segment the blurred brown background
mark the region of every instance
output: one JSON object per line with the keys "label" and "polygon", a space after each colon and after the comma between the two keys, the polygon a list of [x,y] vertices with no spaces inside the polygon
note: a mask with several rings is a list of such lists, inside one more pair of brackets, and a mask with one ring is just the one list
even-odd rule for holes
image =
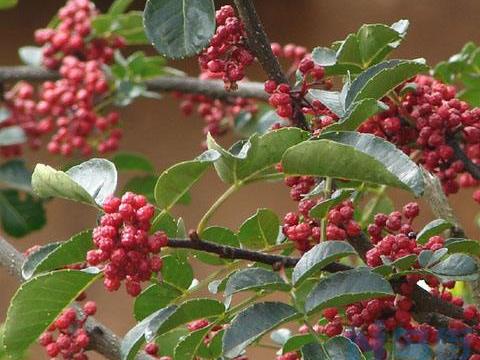
{"label": "blurred brown background", "polygon": [[[345,35],[356,30],[364,23],[384,23],[389,24],[402,18],[410,19],[411,25],[407,38],[394,56],[407,58],[424,57],[432,65],[458,51],[464,43],[470,40],[480,42],[480,0],[421,0],[417,1],[395,0],[256,0],[258,10],[272,41],[283,43],[292,42],[312,48],[318,45],[329,45],[332,41],[343,39]],[[126,135],[121,150],[144,153],[153,161],[159,171],[179,161],[191,159],[200,153],[201,130],[202,124],[198,118],[183,118],[175,101],[167,95],[161,100],[139,100],[121,112]],[[19,63],[17,48],[32,43],[34,30],[47,24],[58,8],[63,4],[64,0],[21,0],[17,8],[7,11],[0,12],[0,38],[1,44],[0,65],[13,65]],[[287,188],[280,184],[274,185],[257,184],[244,189],[231,198],[213,220],[215,224],[229,226],[234,229],[258,207],[268,207],[273,209],[281,216],[296,206],[289,200]],[[86,207],[59,200],[48,203],[48,225],[42,230],[21,240],[11,239],[18,248],[23,250],[34,244],[39,244],[66,239],[77,232],[94,226],[95,213]],[[133,324],[132,302],[123,290],[109,296],[98,283],[88,293],[100,303],[98,317],[122,336]],[[185,219],[187,226],[193,227],[215,197],[223,191],[224,187],[213,174],[209,174],[194,188],[192,205],[186,208],[179,207],[175,210]],[[451,200],[471,238],[479,238],[478,228],[473,227],[473,220],[478,208],[471,199],[470,192],[465,191],[459,196],[453,196]],[[18,285],[15,279],[10,278],[4,269],[0,269],[0,323],[4,320],[9,301]],[[37,162],[59,165],[64,161],[42,152],[27,155],[31,166]],[[197,68],[195,59],[171,64],[191,74],[196,74]],[[251,352],[251,359],[263,359],[272,358],[271,353],[262,351]],[[399,205],[411,199],[407,193],[394,193]],[[29,359],[44,359],[45,355],[35,347],[31,352]],[[112,0],[96,0],[96,4],[104,11]],[[202,278],[210,269],[196,267],[196,278]],[[265,79],[257,68],[251,77],[260,80]],[[424,209],[422,221],[428,221],[429,211]],[[140,10],[143,6],[143,1],[136,1],[135,6]],[[228,137],[221,140],[225,145],[234,139]]]}

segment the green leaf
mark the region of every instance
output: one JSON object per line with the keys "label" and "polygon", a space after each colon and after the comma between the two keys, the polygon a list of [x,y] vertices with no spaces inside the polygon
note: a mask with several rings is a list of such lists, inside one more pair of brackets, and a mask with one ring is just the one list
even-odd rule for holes
{"label": "green leaf", "polygon": [[238,238],[243,247],[257,249],[262,249],[270,245],[274,245],[278,236],[280,227],[279,219],[275,213],[268,209],[259,209],[256,213],[245,221],[241,226],[238,233]]}
{"label": "green leaf", "polygon": [[464,253],[473,255],[478,256],[480,255],[480,245],[479,241],[460,238],[450,238],[445,241],[445,247],[448,249],[449,253]]}
{"label": "green leaf", "polygon": [[[213,226],[209,227],[202,231],[202,240],[217,244],[230,246],[238,248],[240,245],[237,236],[234,232],[227,228]],[[204,252],[198,251],[195,256],[198,260],[211,265],[223,265],[229,262],[229,260],[221,259],[218,255],[214,255]]]}
{"label": "green leaf", "polygon": [[43,246],[39,249],[27,257],[22,267],[22,275],[24,279],[28,280],[34,275],[44,272],[60,269],[65,266],[85,262],[87,252],[93,248],[92,234],[92,230],[86,230],[75,235],[66,241],[62,242],[51,243]]}
{"label": "green leaf", "polygon": [[24,130],[19,126],[8,126],[10,127],[5,127],[1,129],[0,130],[0,146],[7,146],[21,144],[26,142],[27,140]]}
{"label": "green leaf", "polygon": [[[215,317],[223,314],[225,310],[224,304],[212,299],[200,299],[189,300],[177,306],[173,305],[159,311],[157,316],[153,317],[150,321],[145,331],[145,338],[149,341],[157,336],[167,332],[179,326],[197,319]],[[170,308],[174,308],[174,310],[166,316],[163,311]]]}
{"label": "green leaf", "polygon": [[225,290],[225,296],[229,296],[242,291],[273,290],[289,291],[290,287],[278,274],[272,271],[261,268],[247,268],[236,272],[228,279]]}
{"label": "green leaf", "polygon": [[325,217],[331,208],[339,204],[343,201],[351,197],[355,190],[353,189],[339,189],[334,192],[329,199],[321,201],[310,210],[309,215],[314,218],[321,219]]}
{"label": "green leaf", "polygon": [[18,0],[0,0],[0,9],[8,9],[16,6],[18,2]]}
{"label": "green leaf", "polygon": [[95,17],[92,22],[92,26],[94,34],[99,37],[105,37],[110,36],[113,34],[120,36],[125,40],[128,45],[143,45],[149,43],[143,27],[143,17],[141,11],[132,11],[122,14],[102,14]]}
{"label": "green leaf", "polygon": [[334,241],[324,241],[315,246],[302,256],[294,268],[292,275],[292,282],[296,287],[302,281],[310,276],[314,273],[321,270],[327,265],[349,255],[355,255],[356,253],[353,247],[346,242]]}
{"label": "green leaf", "polygon": [[393,295],[393,291],[389,282],[379,275],[371,272],[368,270],[359,268],[333,274],[326,278],[321,280],[308,296],[305,303],[305,309],[308,313],[321,310],[332,306],[336,307],[374,298],[385,296]]}
{"label": "green leaf", "polygon": [[203,358],[208,359],[212,359],[216,360],[220,358],[222,353],[222,348],[223,338],[225,330],[222,329],[214,334],[210,341],[207,343],[203,342],[199,348],[196,355],[203,359]]}
{"label": "green leaf", "polygon": [[47,165],[37,164],[32,175],[32,187],[35,193],[42,198],[51,197],[59,197],[92,205],[102,205],[105,200],[114,193],[117,182],[117,172],[113,163],[107,160],[94,158],[80,164],[71,168],[65,172],[57,170]]}
{"label": "green leaf", "polygon": [[444,248],[441,248],[435,251],[429,250],[422,250],[418,257],[419,265],[424,268],[428,268],[437,263],[448,253],[448,249]]}
{"label": "green leaf", "polygon": [[18,53],[21,60],[24,64],[36,67],[40,67],[42,66],[43,58],[42,47],[30,46],[19,47]]}
{"label": "green leaf", "polygon": [[451,223],[443,219],[436,219],[427,224],[417,235],[416,241],[420,244],[424,244],[428,242],[429,239],[433,236],[438,235],[452,227]]}
{"label": "green leaf", "polygon": [[273,331],[270,335],[271,340],[276,343],[276,344],[281,345],[285,344],[292,335],[291,331],[289,329],[285,328],[280,328],[278,329]]}
{"label": "green leaf", "polygon": [[346,109],[345,111],[345,106],[340,92],[315,89],[308,90],[308,92],[312,98],[319,101],[324,105],[331,111],[339,117],[341,118],[345,115]]}
{"label": "green leaf", "polygon": [[390,27],[380,24],[373,24],[369,25],[364,25],[359,29],[358,33],[360,56],[365,67],[368,67],[384,50],[388,46],[396,41],[400,40],[400,34]]}
{"label": "green leaf", "polygon": [[171,285],[180,290],[184,290],[189,288],[193,280],[193,270],[189,263],[181,261],[175,256],[168,255],[163,257],[162,256],[163,264],[162,271],[162,275],[163,281]]}
{"label": "green leaf", "polygon": [[145,341],[144,334],[150,321],[154,318],[162,314],[166,317],[170,315],[175,311],[176,307],[175,305],[171,305],[155,312],[150,315],[137,324],[126,333],[120,345],[120,354],[121,360],[132,360],[136,358],[136,355],[142,345]]}
{"label": "green leaf", "polygon": [[355,130],[365,121],[372,116],[379,112],[388,110],[388,106],[382,102],[375,99],[367,98],[353,103],[343,116],[335,123],[327,127],[325,131],[351,131]]}
{"label": "green leaf", "polygon": [[[291,175],[302,175],[325,176],[355,180],[378,184],[382,184],[409,190],[419,197],[424,191],[423,179],[419,167],[406,155],[394,145],[387,141],[369,134],[362,134],[354,132],[333,132],[322,135],[319,140],[306,141],[287,150],[283,157],[282,162],[284,173]],[[331,161],[332,157],[336,161]]]}
{"label": "green leaf", "polygon": [[[136,176],[131,178],[125,185],[123,189],[123,193],[129,191],[146,196],[149,202],[153,203],[155,202],[154,195],[154,191],[157,180],[157,177],[152,175],[148,175],[144,176]],[[183,198],[178,201],[182,203],[182,200],[188,200],[188,192]]]}
{"label": "green leaf", "polygon": [[175,220],[169,213],[165,212],[160,212],[154,219],[152,223],[152,226],[151,231],[153,232],[160,231],[160,230],[165,232],[166,233],[168,237],[175,237],[177,233],[177,224]]}
{"label": "green leaf", "polygon": [[195,355],[202,344],[203,340],[206,335],[210,330],[213,326],[208,326],[192,332],[186,336],[180,339],[178,343],[175,348],[174,355],[174,360],[192,360],[196,359]]}
{"label": "green leaf", "polygon": [[43,202],[29,194],[21,197],[18,191],[14,190],[0,190],[0,214],[3,230],[8,234],[15,237],[21,237],[33,231],[41,229],[46,223],[45,211],[43,207]]}
{"label": "green leaf", "polygon": [[323,47],[317,47],[313,49],[311,56],[312,56],[312,60],[317,64],[323,66],[330,66],[335,65],[335,64],[337,60],[335,51],[331,49]]}
{"label": "green leaf", "polygon": [[155,198],[158,205],[162,208],[168,210],[175,205],[200,178],[210,166],[214,162],[219,159],[220,155],[217,151],[212,150],[208,150],[194,160],[182,162],[171,167],[163,172],[158,179],[155,189]]}
{"label": "green leaf", "polygon": [[135,299],[134,308],[134,313],[136,321],[141,321],[153,313],[167,306],[180,296],[183,293],[175,287],[164,282],[157,284],[153,284],[148,287]]}
{"label": "green leaf", "polygon": [[282,354],[298,350],[308,343],[316,342],[317,341],[316,337],[311,334],[302,334],[298,335],[295,335],[289,338],[283,345],[282,350]]}
{"label": "green leaf", "polygon": [[175,348],[180,339],[185,337],[189,335],[188,329],[180,327],[180,328],[175,329],[164,334],[163,334],[155,339],[155,343],[159,346],[159,350],[157,356],[160,357],[165,356],[169,356],[173,359]]}
{"label": "green leaf", "polygon": [[61,270],[39,275],[22,284],[12,299],[7,314],[5,324],[4,343],[7,354],[22,352],[27,349],[56,318],[62,311],[66,307],[73,302],[76,297],[88,287],[98,278],[98,274],[74,270]]}
{"label": "green leaf", "polygon": [[25,167],[25,161],[16,159],[5,162],[0,167],[0,182],[8,186],[8,187],[23,191],[30,192],[32,191],[31,184],[31,171]]}
{"label": "green leaf", "polygon": [[145,156],[141,154],[129,153],[117,153],[111,160],[114,165],[118,171],[142,171],[150,173],[153,173],[155,170],[152,164]]}
{"label": "green leaf", "polygon": [[124,13],[134,0],[115,0],[110,6],[108,10],[108,14],[114,15],[118,15]]}
{"label": "green leaf", "polygon": [[419,73],[428,71],[428,66],[415,60],[389,60],[373,66],[360,74],[352,83],[346,97],[346,107],[348,108],[353,103],[363,99],[370,98],[379,100],[392,90],[403,82],[411,78]]}
{"label": "green leaf", "polygon": [[478,264],[471,256],[459,253],[456,253],[451,255],[444,260],[429,268],[436,275],[440,277],[444,280],[469,281],[474,280],[478,278]]}
{"label": "green leaf", "polygon": [[305,140],[309,137],[308,133],[297,128],[290,127],[272,131],[262,136],[255,134],[246,141],[240,141],[235,144],[227,151],[217,144],[211,135],[207,137],[207,144],[210,149],[216,150],[222,155],[220,159],[215,162],[215,168],[219,176],[223,181],[231,184],[243,182],[270,168],[281,160],[283,154],[288,148]]}
{"label": "green leaf", "polygon": [[197,54],[207,46],[215,31],[215,8],[212,0],[148,0],[145,7],[144,14],[144,25],[147,36],[156,49],[163,55],[170,58],[181,58]]}
{"label": "green leaf", "polygon": [[296,318],[300,316],[292,306],[278,302],[266,302],[262,303],[257,303],[241,311],[232,321],[230,325],[226,330],[223,339],[223,355],[229,358],[233,358],[241,354],[244,349],[266,333],[280,325]]}
{"label": "green leaf", "polygon": [[[242,112],[235,117],[234,121],[235,131],[242,137],[248,137],[256,133],[260,135],[267,134],[265,133],[269,132],[274,124],[278,123],[282,125],[288,125],[288,121],[283,118],[279,117],[275,110],[259,110],[261,111],[254,114],[251,112]],[[270,107],[266,107],[266,109],[270,109]]]}

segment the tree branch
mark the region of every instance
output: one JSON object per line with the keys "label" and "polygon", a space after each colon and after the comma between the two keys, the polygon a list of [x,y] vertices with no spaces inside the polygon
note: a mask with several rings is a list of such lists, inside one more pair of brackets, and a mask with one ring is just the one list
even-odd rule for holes
{"label": "tree branch", "polygon": [[[253,82],[240,82],[238,90],[233,92],[225,90],[223,81],[211,80],[204,80],[192,77],[184,77],[164,76],[145,81],[148,90],[156,92],[162,92],[179,91],[185,93],[205,95],[212,98],[225,99],[230,99],[236,97],[249,98],[253,98],[266,101],[269,95],[264,91],[263,83]],[[0,83],[11,82],[17,82],[23,80],[35,82],[59,79],[59,73],[37,67],[25,66],[0,66]]]}
{"label": "tree branch", "polygon": [[[93,350],[101,354],[106,358],[112,360],[116,360],[120,359],[120,344],[122,339],[120,338],[108,328],[96,320],[92,317],[89,317],[85,324],[86,330],[90,336],[90,340],[89,349]],[[11,275],[15,276],[20,282],[24,281],[22,274],[22,266],[25,259],[24,255],[17,250],[7,241],[0,236],[0,265],[6,267]],[[154,358],[144,353],[139,352],[136,358],[138,360],[154,360]],[[82,311],[81,307],[74,303],[74,308],[81,313]]]}
{"label": "tree branch", "polygon": [[459,142],[454,137],[450,137],[452,138],[448,139],[448,143],[453,149],[455,158],[462,161],[466,170],[477,180],[480,180],[480,166],[477,165],[470,160],[460,146]]}
{"label": "tree branch", "polygon": [[[234,0],[237,10],[244,25],[247,36],[247,44],[258,60],[269,79],[274,80],[277,84],[284,83],[288,84],[288,80],[286,76],[283,72],[277,58],[274,55],[271,49],[271,44],[268,38],[261,21],[256,11],[252,0]],[[302,111],[301,110],[302,106],[299,99],[292,97],[293,103],[293,118],[297,125],[304,130],[308,130],[308,124]]]}

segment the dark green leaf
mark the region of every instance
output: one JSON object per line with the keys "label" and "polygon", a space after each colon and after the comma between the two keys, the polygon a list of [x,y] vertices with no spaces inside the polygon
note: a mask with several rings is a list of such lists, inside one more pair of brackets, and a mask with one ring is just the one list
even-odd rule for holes
{"label": "dark green leaf", "polygon": [[274,290],[288,291],[290,287],[278,274],[272,271],[261,268],[247,268],[236,272],[228,279],[225,290],[225,296],[230,296],[241,291]]}
{"label": "dark green leaf", "polygon": [[208,326],[192,332],[186,336],[180,339],[174,350],[174,360],[195,360],[197,351],[203,342],[205,335],[208,333],[212,326]]}
{"label": "dark green leaf", "polygon": [[168,317],[175,311],[176,307],[174,304],[165,308],[159,310],[150,315],[137,324],[126,333],[121,343],[120,348],[120,352],[121,360],[131,360],[135,359],[137,353],[142,345],[145,341],[144,334],[151,320],[163,314],[164,317]]}
{"label": "dark green leaf", "polygon": [[339,121],[331,125],[326,128],[327,131],[351,131],[355,130],[365,121],[370,117],[374,115],[379,112],[383,111],[388,110],[388,106],[387,106],[382,102],[375,99],[367,98],[354,103],[350,107],[347,111],[339,120]]}
{"label": "dark green leaf", "polygon": [[140,154],[130,153],[117,153],[111,160],[119,172],[120,171],[143,171],[153,173],[155,170],[153,166],[149,160],[144,156]]}
{"label": "dark green leaf", "polygon": [[[388,185],[412,191],[417,196],[421,195],[424,190],[423,179],[419,167],[406,155],[394,145],[387,141],[369,134],[362,134],[354,132],[333,132],[322,135],[320,140],[306,141],[287,150],[283,157],[282,162],[284,173],[292,175],[304,175],[327,176]],[[333,157],[335,161],[331,161]]]}
{"label": "dark green leaf", "polygon": [[3,228],[6,233],[15,237],[21,237],[33,231],[38,230],[44,226],[46,222],[45,213],[43,206],[43,201],[35,198],[29,194],[21,197],[18,191],[14,190],[0,190],[0,215]]}
{"label": "dark green leaf", "polygon": [[480,255],[480,243],[475,240],[464,239],[460,238],[451,238],[446,240],[444,246],[448,249],[449,253],[464,253],[473,255],[478,256]]}
{"label": "dark green leaf", "polygon": [[16,6],[18,2],[18,0],[0,0],[0,9],[8,9]]}
{"label": "dark green leaf", "polygon": [[95,17],[92,22],[92,27],[95,35],[99,37],[111,36],[113,34],[120,36],[130,45],[141,45],[150,43],[148,42],[143,25],[143,19],[142,12],[138,11],[132,11],[122,14],[102,14]]}
{"label": "dark green leaf", "polygon": [[420,244],[424,244],[428,242],[429,239],[433,236],[438,235],[452,227],[451,223],[443,219],[436,219],[427,224],[417,235],[416,241]]}
{"label": "dark green leaf", "polygon": [[85,262],[87,252],[93,248],[92,233],[91,229],[79,233],[73,236],[68,240],[63,242],[51,243],[43,246],[28,257],[22,267],[22,274],[24,279],[28,280],[34,275],[44,272],[60,269],[65,266]]}
{"label": "dark green leaf", "polygon": [[[234,120],[235,126],[235,131],[239,133],[243,137],[248,137],[256,133],[260,135],[266,134],[271,129],[274,124],[278,123],[282,125],[286,125],[289,123],[283,118],[279,117],[275,110],[267,110],[262,112],[254,114],[250,112],[243,112],[238,115]],[[267,109],[271,109],[268,106]]]}
{"label": "dark green leaf", "polygon": [[286,328],[280,328],[271,332],[270,337],[275,343],[283,346],[288,340],[292,335],[291,330]]}
{"label": "dark green leaf", "polygon": [[351,197],[355,190],[353,189],[339,189],[334,192],[329,199],[320,202],[311,209],[309,215],[314,218],[321,219],[325,217],[331,208],[339,204],[343,201]]}
{"label": "dark green leaf", "polygon": [[166,233],[168,237],[175,237],[177,233],[177,224],[175,220],[169,213],[165,212],[160,212],[154,219],[152,223],[152,226],[151,231],[153,232],[160,231],[160,230],[165,232]]}
{"label": "dark green leaf", "polygon": [[336,91],[330,91],[315,89],[313,89],[308,92],[312,98],[319,101],[324,105],[331,111],[339,117],[342,118],[345,114],[346,110],[345,109],[345,105],[341,96],[341,93]]}
{"label": "dark green leaf", "polygon": [[[155,186],[157,181],[157,177],[152,175],[147,175],[145,176],[136,176],[131,178],[125,185],[123,192],[129,191],[146,196],[149,202],[153,203],[155,202],[154,193]],[[188,192],[179,202],[184,198],[188,201]]]}
{"label": "dark green leaf", "polygon": [[280,224],[277,215],[269,209],[259,209],[256,213],[245,221],[241,226],[238,233],[238,238],[242,246],[249,248],[262,249],[270,245],[274,245],[279,234]]}
{"label": "dark green leaf", "polygon": [[346,98],[346,107],[348,108],[353,103],[367,98],[380,99],[397,86],[419,73],[428,71],[428,66],[418,61],[404,60],[389,60],[373,66],[363,72],[352,82]]}
{"label": "dark green leaf", "polygon": [[151,42],[160,53],[170,58],[181,58],[199,53],[206,46],[213,35],[215,30],[215,8],[212,0],[148,0],[144,12],[144,22],[146,34]]}
{"label": "dark green leaf", "polygon": [[320,281],[307,297],[305,305],[305,311],[310,312],[324,309],[333,306],[340,306],[378,297],[393,295],[393,291],[389,282],[379,275],[371,272],[365,269],[355,269],[336,273]]}
{"label": "dark green leaf", "polygon": [[269,331],[284,323],[294,319],[300,315],[292,306],[278,302],[266,302],[262,303],[257,303],[241,311],[232,321],[230,325],[226,330],[223,339],[223,355],[229,358],[233,358],[237,356],[249,345]]}
{"label": "dark green leaf", "polygon": [[42,49],[41,47],[29,46],[26,46],[19,48],[18,53],[21,60],[24,64],[36,67],[40,67],[42,66],[43,56]]}
{"label": "dark green leaf", "polygon": [[161,335],[155,339],[155,343],[159,346],[158,357],[165,356],[169,356],[173,359],[175,348],[180,339],[189,335],[188,329],[181,327],[178,328]]}
{"label": "dark green leaf", "polygon": [[342,360],[346,359],[351,360],[360,360],[365,359],[357,345],[347,338],[342,336],[337,336],[328,340],[325,344],[325,349],[328,353],[329,359],[334,360]]}
{"label": "dark green leaf", "polygon": [[118,15],[124,13],[134,0],[115,0],[110,6],[108,10],[108,14],[114,15]]}
{"label": "dark green leaf", "polygon": [[12,299],[7,314],[5,324],[4,343],[7,354],[21,352],[27,349],[55,319],[61,312],[68,305],[82,292],[98,278],[98,274],[91,273],[83,271],[69,270],[62,270],[39,275],[22,284]]}
{"label": "dark green leaf", "polygon": [[163,263],[162,271],[162,275],[163,281],[175,287],[180,290],[184,290],[189,288],[192,282],[193,278],[193,270],[188,262],[183,262],[174,256],[169,255],[162,257]]}
{"label": "dark green leaf", "polygon": [[[200,299],[202,298],[189,300],[177,306],[173,305],[159,311],[157,315],[151,319],[145,331],[145,337],[149,342],[157,336],[167,332],[179,326],[197,319],[213,317],[218,316],[224,313],[225,309],[224,304],[212,299]],[[163,311],[170,308],[175,309],[167,314]]]}
{"label": "dark green leaf", "polygon": [[324,241],[315,246],[303,255],[298,262],[295,267],[292,274],[292,283],[296,286],[298,286],[300,282],[323,268],[327,265],[340,259],[346,256],[356,254],[354,248],[346,242],[336,241]]}
{"label": "dark green leaf", "polygon": [[444,260],[431,267],[430,270],[436,275],[440,277],[445,280],[456,280],[460,281],[464,280],[469,281],[474,280],[478,278],[478,266],[476,261],[472,257],[465,254],[456,253],[451,255]]}
{"label": "dark green leaf", "polygon": [[16,159],[5,162],[0,167],[0,182],[5,184],[9,187],[28,192],[32,191],[31,186],[31,171],[25,167],[25,161]]}
{"label": "dark green leaf", "polygon": [[283,154],[288,148],[305,140],[309,137],[308,133],[297,128],[290,127],[272,131],[260,136],[256,134],[252,136],[246,141],[239,142],[235,144],[227,151],[217,144],[210,135],[207,139],[207,144],[210,149],[214,149],[221,153],[221,158],[215,162],[215,167],[219,176],[223,181],[231,184],[240,183],[268,169],[280,161]]}
{"label": "dark green leaf", "polygon": [[102,205],[105,200],[114,193],[117,182],[117,172],[113,163],[107,160],[94,158],[80,164],[71,168],[65,172],[56,170],[48,165],[37,164],[32,175],[32,187],[35,193],[41,197],[59,197],[81,202],[91,205]]}
{"label": "dark green leaf", "polygon": [[158,284],[153,284],[148,287],[135,299],[134,310],[134,314],[137,321],[141,321],[153,313],[165,307],[182,294],[178,289],[166,283],[160,283]]}
{"label": "dark green leaf", "polygon": [[316,337],[311,334],[303,334],[299,335],[295,335],[289,338],[283,345],[282,350],[282,354],[283,354],[301,349],[304,345],[317,341]]}
{"label": "dark green leaf", "polygon": [[171,167],[163,172],[158,179],[155,189],[155,196],[157,204],[162,208],[168,210],[183,197],[188,190],[197,182],[213,162],[215,162],[220,156],[218,152],[213,150],[208,150],[194,160],[182,162]]}

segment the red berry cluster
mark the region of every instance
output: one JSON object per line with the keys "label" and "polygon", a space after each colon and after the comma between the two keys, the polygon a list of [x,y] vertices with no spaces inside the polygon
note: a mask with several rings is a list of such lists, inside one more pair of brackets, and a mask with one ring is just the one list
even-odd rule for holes
{"label": "red berry cluster", "polygon": [[[317,87],[330,88],[332,85],[330,81],[324,79],[324,67],[316,65],[309,55],[305,55],[298,63],[298,73],[302,77],[298,88],[293,89],[287,84],[278,84],[272,80],[265,81],[264,89],[270,95],[269,100],[269,104],[276,109],[277,114],[283,118],[291,118],[294,112],[294,102],[303,103],[308,90]],[[315,129],[327,126],[334,122],[338,118],[318,100],[314,100],[310,103],[305,103],[301,110],[304,114],[312,115],[314,119],[313,124]]]}
{"label": "red berry cluster", "polygon": [[[305,195],[309,193],[315,184],[314,178],[307,176],[294,176],[285,178],[285,184],[291,188],[290,195],[292,199],[299,202],[297,212],[290,212],[285,215],[282,228],[283,234],[290,240],[294,242],[296,248],[303,252],[307,251],[315,244],[320,242],[321,238],[321,227],[318,221],[310,217],[309,212],[321,199],[302,199]],[[328,213],[326,227],[326,240],[345,240],[349,237],[354,237],[359,235],[361,231],[359,224],[353,219],[354,211],[353,203],[350,201],[345,201],[333,207]]]}
{"label": "red berry cluster", "polygon": [[239,18],[235,16],[235,12],[232,6],[226,5],[220,8],[216,13],[216,22],[217,26],[216,31],[210,42],[210,44],[199,56],[199,63],[202,71],[212,73],[223,79],[226,90],[236,90],[237,86],[237,82],[243,79],[245,75],[245,68],[254,61],[254,57],[249,50],[246,44],[246,36],[243,24]]}
{"label": "red berry cluster", "polygon": [[[185,116],[191,115],[195,109],[198,114],[204,121],[205,125],[203,131],[205,135],[209,133],[215,137],[223,134],[234,127],[235,118],[242,113],[256,113],[258,109],[256,102],[252,99],[237,97],[233,98],[228,101],[210,98],[204,95],[186,94],[176,93],[175,96],[182,100],[180,106],[181,110]],[[206,79],[211,78],[212,74],[208,73],[202,73],[199,78]]]}
{"label": "red berry cluster", "polygon": [[[465,171],[463,162],[457,159],[449,141],[459,141],[461,147],[469,159],[476,164],[480,164],[480,108],[471,108],[467,103],[456,98],[456,89],[452,86],[444,84],[429,76],[419,75],[414,79],[415,89],[401,97],[398,105],[389,104],[390,110],[373,117],[360,126],[359,131],[371,133],[385,138],[394,143],[408,154],[415,151],[419,162],[429,170],[436,174],[442,182],[443,188],[446,194],[456,193],[460,187],[467,187],[476,186],[480,183]],[[480,200],[480,193],[475,196]]]}
{"label": "red berry cluster", "polygon": [[407,204],[403,207],[402,212],[394,211],[388,215],[381,213],[376,214],[374,218],[374,223],[368,226],[368,231],[372,242],[375,246],[366,253],[367,264],[372,267],[375,267],[383,264],[382,257],[384,256],[393,261],[411,254],[418,254],[423,250],[437,250],[443,247],[444,243],[444,239],[440,236],[432,236],[425,245],[421,245],[416,242],[416,234],[413,230],[412,225],[413,220],[419,215],[419,208],[418,204],[413,202]]}
{"label": "red berry cluster", "polygon": [[[1,124],[2,127],[16,125],[23,128],[31,148],[36,149],[40,146],[40,136],[53,133],[47,148],[50,153],[68,156],[76,152],[88,157],[94,150],[103,153],[116,150],[122,133],[118,127],[119,114],[113,111],[102,116],[97,105],[103,101],[108,102],[110,86],[103,70],[104,64],[111,62],[114,48],[123,46],[123,41],[119,38],[113,39],[111,48],[107,40],[92,37],[90,22],[97,13],[92,2],[85,0],[70,0],[58,13],[60,23],[57,29],[42,29],[37,31],[35,35],[37,41],[43,45],[44,55],[43,60],[46,67],[59,70],[62,79],[55,81],[46,81],[37,90],[30,84],[23,82],[16,85],[5,96],[6,104],[11,113],[11,117]],[[0,147],[1,155],[14,156],[21,154],[21,145]]]}
{"label": "red berry cluster", "polygon": [[103,265],[104,278],[104,285],[107,290],[112,291],[118,290],[122,280],[126,280],[125,284],[127,293],[135,297],[141,293],[141,282],[150,280],[152,274],[160,271],[162,267],[162,260],[158,255],[162,247],[167,245],[168,239],[165,233],[161,231],[149,236],[148,232],[151,226],[151,220],[155,211],[153,205],[149,204],[144,196],[128,192],[120,198],[114,197],[107,199],[103,205],[104,214],[100,220],[100,225],[93,230],[93,240],[97,249],[87,252],[87,261],[89,265],[94,266]]}
{"label": "red berry cluster", "polygon": [[[40,336],[39,341],[40,345],[44,347],[47,353],[53,360],[62,358],[66,360],[88,360],[88,356],[84,353],[90,341],[90,338],[84,327],[87,318],[95,314],[97,309],[96,303],[92,301],[87,301],[83,307],[83,314],[79,315],[73,308],[67,308],[44,333]],[[55,337],[56,331],[58,336]]]}
{"label": "red berry cluster", "polygon": [[35,33],[35,40],[38,44],[43,46],[43,65],[50,69],[58,69],[60,66],[64,57],[68,55],[72,55],[82,60],[97,60],[107,64],[113,60],[114,50],[125,46],[124,40],[120,37],[114,37],[110,39],[106,39],[96,38],[91,36],[92,30],[91,21],[99,14],[95,7],[94,3],[88,0],[69,0],[58,12],[59,25],[54,29],[50,28],[39,29]]}
{"label": "red berry cluster", "polygon": [[300,360],[301,358],[297,352],[287,352],[287,353],[280,355],[276,357],[276,360]]}

